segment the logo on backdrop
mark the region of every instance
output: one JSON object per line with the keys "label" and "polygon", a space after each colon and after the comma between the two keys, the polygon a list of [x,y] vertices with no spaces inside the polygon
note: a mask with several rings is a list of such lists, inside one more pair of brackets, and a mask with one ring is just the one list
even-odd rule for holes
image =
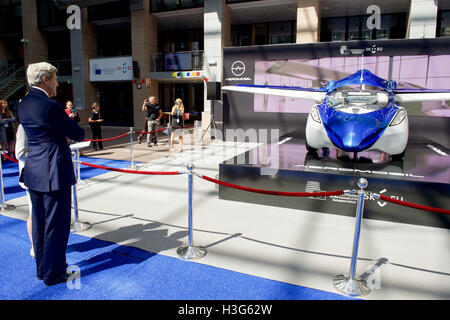
{"label": "logo on backdrop", "polygon": [[129,69],[126,62],[125,61],[122,65],[122,71],[125,75]]}
{"label": "logo on backdrop", "polygon": [[243,75],[246,69],[245,64],[241,61],[236,61],[232,64],[231,69],[231,70],[234,76],[239,77]]}
{"label": "logo on backdrop", "polygon": [[231,81],[250,81],[253,79],[246,77],[240,77],[243,76],[246,70],[246,66],[243,62],[238,60],[239,61],[235,61],[231,66],[231,72],[234,77],[235,78],[227,78],[224,80]]}
{"label": "logo on backdrop", "polygon": [[340,46],[340,54],[343,55],[361,55],[367,52],[369,52],[373,54],[383,51],[383,47],[380,47],[374,44],[365,48],[354,48],[350,49],[345,45]]}

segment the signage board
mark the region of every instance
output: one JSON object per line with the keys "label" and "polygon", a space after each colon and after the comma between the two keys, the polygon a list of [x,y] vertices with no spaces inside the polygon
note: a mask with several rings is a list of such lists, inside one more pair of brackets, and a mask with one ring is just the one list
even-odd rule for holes
{"label": "signage board", "polygon": [[103,58],[94,59],[90,59],[89,63],[90,65],[90,81],[93,82],[116,81],[129,81],[133,80],[133,62],[131,56],[127,56],[125,57]]}

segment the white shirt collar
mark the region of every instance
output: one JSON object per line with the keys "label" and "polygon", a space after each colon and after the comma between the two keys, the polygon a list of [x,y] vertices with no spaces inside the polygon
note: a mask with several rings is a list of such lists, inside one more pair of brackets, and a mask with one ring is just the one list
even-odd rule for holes
{"label": "white shirt collar", "polygon": [[33,86],[31,87],[42,91],[48,96],[46,97],[49,97],[48,93],[43,89],[39,87],[35,86]]}

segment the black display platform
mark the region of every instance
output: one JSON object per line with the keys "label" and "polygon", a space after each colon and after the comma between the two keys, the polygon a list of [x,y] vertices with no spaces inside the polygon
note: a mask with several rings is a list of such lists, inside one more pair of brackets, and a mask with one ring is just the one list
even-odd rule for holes
{"label": "black display platform", "polygon": [[[366,190],[401,200],[428,206],[446,209],[450,209],[450,151],[441,145],[420,137],[410,137],[403,160],[392,160],[390,156],[376,151],[357,153],[357,159],[353,159],[354,154],[338,154],[337,149],[324,149],[312,154],[307,152],[304,139],[294,132],[280,138],[278,143],[262,146],[239,155],[220,164],[220,180],[238,185],[267,190],[303,192],[347,190],[357,189],[357,178],[364,177],[369,181]],[[220,186],[219,191],[219,199],[231,200],[342,215],[355,217],[357,195],[348,195],[329,197],[296,197],[274,196],[247,192]],[[371,196],[366,196],[364,218],[443,228],[450,228],[450,216],[406,207],[375,199]]]}

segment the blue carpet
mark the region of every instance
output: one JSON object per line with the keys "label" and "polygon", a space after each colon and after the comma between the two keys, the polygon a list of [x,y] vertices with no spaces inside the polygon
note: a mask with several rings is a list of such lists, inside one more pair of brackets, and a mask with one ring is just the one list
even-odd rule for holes
{"label": "blue carpet", "polygon": [[[29,256],[30,245],[26,230],[26,222],[0,215],[0,299],[5,300],[152,300],[323,300],[344,300],[349,299],[341,295],[303,287],[262,278],[152,253],[142,250],[75,234],[70,235],[67,251],[67,262],[72,266],[77,266],[81,273],[81,277],[70,282],[48,287],[36,279],[34,260]],[[18,168],[16,164],[3,162],[5,189],[5,199],[19,197],[22,192],[18,184]],[[121,168],[128,166],[130,162],[87,158],[82,161]],[[81,170],[82,178],[93,177],[106,171],[83,167]]]}

